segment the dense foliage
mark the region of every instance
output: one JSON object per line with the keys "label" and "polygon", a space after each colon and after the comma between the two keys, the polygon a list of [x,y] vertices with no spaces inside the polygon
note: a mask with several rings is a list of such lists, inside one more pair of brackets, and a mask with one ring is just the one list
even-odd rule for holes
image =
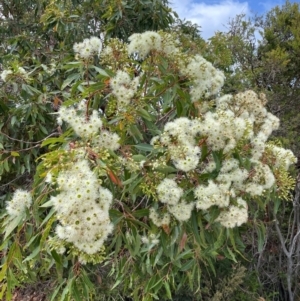
{"label": "dense foliage", "polygon": [[[230,21],[228,25],[229,29],[227,33],[218,33],[211,38],[205,50],[207,58],[212,61],[225,72],[227,79],[223,90],[234,93],[248,89],[252,89],[259,93],[265,93],[269,101],[267,105],[269,110],[281,119],[281,126],[274,134],[280,143],[292,149],[298,158],[297,165],[299,169],[299,97],[300,93],[299,78],[299,33],[300,11],[299,3],[286,2],[282,7],[277,6],[265,15],[249,19],[241,15]],[[264,284],[265,291],[279,292],[275,300],[293,300],[292,292],[286,290],[286,280],[291,281],[299,278],[299,255],[300,246],[299,233],[300,229],[299,216],[299,186],[290,202],[282,206],[276,216],[269,209],[266,216],[262,218],[264,222],[264,248],[251,248],[253,258],[252,265],[259,275],[260,282]],[[280,222],[278,227],[272,222],[275,218]],[[299,296],[299,292],[296,287],[295,296]]]}
{"label": "dense foliage", "polygon": [[281,140],[283,144],[288,146],[299,156],[300,143],[299,138],[299,114],[295,110],[299,105],[299,57],[300,46],[299,41],[300,7],[298,2],[293,3],[288,1],[281,7],[277,6],[268,12],[266,15],[248,19],[243,15],[239,15],[228,23],[228,32],[219,33],[210,39],[207,49],[207,57],[210,61],[214,61],[216,65],[225,72],[227,79],[225,90],[230,93],[242,91],[246,89],[252,89],[256,91],[265,93],[269,101],[268,106],[271,112],[280,118],[282,125],[276,134]]}

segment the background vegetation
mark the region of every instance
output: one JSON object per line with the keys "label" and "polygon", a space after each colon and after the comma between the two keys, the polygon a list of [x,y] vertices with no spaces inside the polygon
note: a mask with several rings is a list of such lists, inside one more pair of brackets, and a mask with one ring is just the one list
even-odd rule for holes
{"label": "background vegetation", "polygon": [[[192,56],[199,53],[216,67],[225,73],[226,79],[222,93],[237,93],[251,89],[258,93],[264,92],[268,100],[267,109],[281,119],[281,125],[272,138],[274,143],[293,150],[296,156],[300,156],[299,90],[300,24],[300,4],[287,1],[282,7],[276,7],[266,14],[249,20],[241,15],[230,21],[228,32],[220,32],[207,41],[203,40],[196,25],[178,19],[176,14],[168,6],[168,1],[52,1],[0,1],[0,64],[1,71],[10,69],[15,75],[12,81],[0,81],[0,196],[2,240],[1,248],[0,298],[12,299],[23,294],[33,294],[42,287],[40,298],[48,294],[51,300],[128,300],[154,299],[171,300],[299,300],[300,258],[300,187],[296,163],[291,173],[297,185],[285,201],[275,192],[251,205],[250,222],[240,228],[219,233],[219,228],[207,224],[198,229],[200,220],[193,216],[193,223],[184,225],[174,223],[171,228],[157,229],[152,226],[151,231],[162,236],[165,245],[152,251],[142,248],[140,227],[148,230],[149,225],[147,205],[138,210],[133,210],[132,195],[136,195],[136,204],[142,201],[145,191],[135,173],[128,173],[122,181],[128,183],[126,197],[110,211],[110,216],[118,230],[109,242],[104,263],[81,265],[75,256],[63,256],[46,246],[47,237],[54,231],[55,219],[51,207],[43,206],[49,198],[49,188],[45,182],[45,161],[41,162],[41,157],[56,165],[57,152],[77,139],[67,127],[58,125],[55,114],[62,105],[75,103],[88,96],[91,100],[90,109],[100,109],[113,119],[114,107],[107,107],[108,79],[115,75],[115,70],[110,71],[99,65],[99,58],[95,57],[90,67],[74,60],[73,44],[91,36],[100,37],[105,44],[117,37],[126,43],[131,34],[148,30],[163,30],[177,36],[185,52]],[[138,145],[133,155],[150,158],[149,133],[141,131],[146,127],[153,132],[161,130],[174,110],[178,116],[193,114],[194,107],[191,103],[183,105],[177,98],[186,97],[188,85],[173,76],[171,63],[161,60],[158,64],[161,82],[154,83],[153,95],[173,103],[161,118],[165,118],[159,126],[151,114],[151,107],[144,104],[131,110],[137,114],[127,118],[118,130],[128,136],[127,145]],[[37,201],[24,220],[15,218],[7,224],[6,204],[18,188],[33,190]],[[105,183],[116,190],[120,184],[117,166],[109,165],[110,171],[106,173]],[[120,56],[119,64],[134,76],[140,75],[139,63]],[[176,82],[181,88],[174,93],[169,84]],[[87,78],[92,81],[84,91],[81,87]],[[282,182],[289,185],[293,182],[291,178],[283,177]],[[170,169],[162,173],[167,174],[174,172]],[[128,149],[122,149],[123,154],[128,154]],[[197,244],[201,251],[197,253]],[[103,176],[103,169],[98,172]]]}

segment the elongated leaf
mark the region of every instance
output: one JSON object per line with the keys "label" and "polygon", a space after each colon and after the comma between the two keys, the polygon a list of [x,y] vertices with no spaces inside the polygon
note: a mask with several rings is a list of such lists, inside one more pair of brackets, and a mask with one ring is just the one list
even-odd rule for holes
{"label": "elongated leaf", "polygon": [[137,112],[138,112],[140,116],[149,121],[151,121],[155,118],[149,114],[145,109],[138,109]]}
{"label": "elongated leaf", "polygon": [[25,212],[21,212],[19,215],[12,219],[10,223],[5,227],[5,231],[4,240],[16,229],[21,222],[22,221],[24,220],[25,216]]}
{"label": "elongated leaf", "polygon": [[195,264],[195,260],[193,259],[189,261],[188,260],[185,264],[181,265],[183,266],[179,269],[184,272],[190,270]]}
{"label": "elongated leaf", "polygon": [[81,76],[79,73],[74,73],[76,74],[72,74],[68,76],[66,80],[65,79],[61,87],[61,90],[63,90],[69,85],[73,82],[79,80]]}
{"label": "elongated leaf", "polygon": [[237,263],[236,257],[235,256],[231,249],[228,247],[225,249],[224,248],[224,253],[227,258],[231,260],[232,260]]}
{"label": "elongated leaf", "polygon": [[106,77],[110,77],[108,73],[103,69],[96,66],[93,66],[94,69],[100,74]]}
{"label": "elongated leaf", "polygon": [[138,144],[134,146],[134,147],[138,149],[146,152],[150,152],[154,149],[152,145],[146,144],[141,144],[143,143],[139,144]]}
{"label": "elongated leaf", "polygon": [[172,300],[172,296],[169,284],[166,280],[164,283],[164,286],[166,291],[167,297],[171,300]]}
{"label": "elongated leaf", "polygon": [[23,263],[27,261],[29,261],[38,255],[40,251],[40,246],[39,246],[35,248],[32,253],[23,260]]}
{"label": "elongated leaf", "polygon": [[263,223],[264,222],[260,222],[256,225],[256,229],[258,236],[258,252],[261,252],[262,251],[264,246],[265,240],[266,229]]}
{"label": "elongated leaf", "polygon": [[50,144],[61,143],[65,142],[65,139],[61,137],[57,137],[59,138],[49,138],[43,141],[41,145],[42,147]]}

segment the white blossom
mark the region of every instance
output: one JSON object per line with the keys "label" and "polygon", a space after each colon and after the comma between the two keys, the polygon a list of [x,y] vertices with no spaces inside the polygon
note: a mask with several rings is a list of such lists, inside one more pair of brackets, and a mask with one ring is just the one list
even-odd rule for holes
{"label": "white blossom", "polygon": [[32,202],[32,198],[30,192],[20,189],[18,189],[14,192],[13,197],[6,205],[6,209],[8,214],[13,217],[21,214],[26,211],[25,210],[31,206]]}

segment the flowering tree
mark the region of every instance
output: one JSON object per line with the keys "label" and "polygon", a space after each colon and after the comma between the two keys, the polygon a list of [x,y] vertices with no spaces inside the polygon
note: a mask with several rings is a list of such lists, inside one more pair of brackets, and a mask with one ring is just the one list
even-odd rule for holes
{"label": "flowering tree", "polygon": [[[265,109],[266,97],[249,91],[233,95],[222,95],[224,75],[200,55],[187,52],[172,33],[149,32],[131,35],[127,44],[117,39],[111,39],[104,46],[99,38],[92,37],[74,45],[75,61],[66,62],[63,67],[70,72],[57,95],[57,133],[43,140],[40,146],[49,148],[47,152],[39,157],[37,169],[33,184],[29,189],[17,189],[8,203],[2,221],[4,237],[2,248],[5,252],[0,280],[7,278],[1,292],[9,299],[13,288],[38,276],[31,269],[38,269],[43,278],[54,270],[56,284],[51,301],[60,295],[60,300],[87,300],[95,298],[104,277],[113,280],[110,291],[118,287],[135,300],[169,300],[177,289],[188,286],[191,292],[202,290],[202,275],[206,269],[215,274],[215,259],[237,262],[237,256],[243,255],[243,245],[240,234],[249,225],[257,223],[254,212],[263,209],[272,199],[277,207],[294,183],[288,174],[288,167],[296,161],[293,153],[268,140],[271,133],[279,127],[279,120]],[[20,85],[30,81],[30,75],[21,66],[2,71],[1,77],[7,84]],[[11,152],[12,157],[19,155],[15,152]]]}

